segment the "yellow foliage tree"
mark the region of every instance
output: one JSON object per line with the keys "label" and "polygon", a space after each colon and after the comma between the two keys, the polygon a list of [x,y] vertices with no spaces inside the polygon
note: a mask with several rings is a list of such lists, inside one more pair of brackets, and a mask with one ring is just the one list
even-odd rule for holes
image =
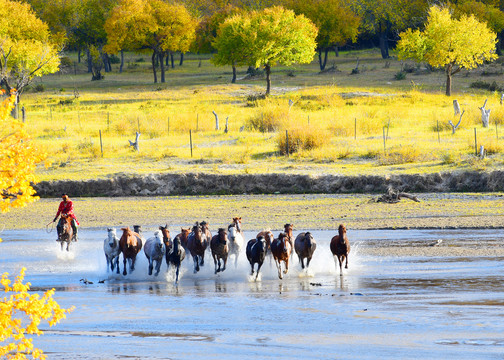
{"label": "yellow foliage tree", "polygon": [[44,333],[38,328],[42,320],[47,320],[50,326],[56,325],[59,321],[65,318],[67,313],[71,312],[75,308],[62,309],[57,302],[53,299],[54,289],[48,290],[41,296],[38,294],[29,294],[30,283],[23,284],[24,277],[26,268],[23,268],[13,284],[8,278],[9,273],[4,273],[1,278],[0,283],[6,295],[0,299],[0,358],[13,359],[27,359],[27,355],[31,355],[33,359],[45,359],[46,357],[41,350],[34,347],[32,339],[26,335],[40,335]]}
{"label": "yellow foliage tree", "polygon": [[0,212],[6,212],[11,208],[21,207],[38,199],[32,186],[37,180],[35,173],[36,165],[41,162],[46,158],[46,154],[34,147],[27,132],[23,123],[9,117],[10,110],[12,109],[16,96],[16,92],[12,90],[10,96],[5,99],[0,105],[0,196]]}
{"label": "yellow foliage tree", "polygon": [[446,95],[451,96],[451,88],[452,76],[462,69],[472,69],[486,61],[496,60],[495,46],[497,41],[495,33],[490,30],[486,24],[479,21],[472,15],[463,15],[458,19],[453,18],[447,8],[432,6],[429,10],[428,18],[423,31],[409,29],[400,34],[401,39],[397,45],[399,59],[411,58],[419,62],[424,61],[434,67],[444,67],[447,78],[446,85]]}

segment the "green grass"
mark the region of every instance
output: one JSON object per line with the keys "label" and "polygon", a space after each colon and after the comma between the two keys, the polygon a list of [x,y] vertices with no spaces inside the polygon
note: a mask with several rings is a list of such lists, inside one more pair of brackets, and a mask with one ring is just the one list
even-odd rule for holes
{"label": "green grass", "polygon": [[[272,96],[266,100],[260,97],[265,89],[265,78],[245,79],[245,68],[239,68],[238,83],[230,84],[231,68],[211,66],[208,56],[186,55],[184,65],[167,70],[165,83],[154,84],[148,54],[127,54],[125,70],[122,74],[117,73],[118,65],[100,81],[91,81],[82,62],[64,73],[37,79],[34,84],[43,84],[45,92],[24,92],[22,102],[27,111],[27,125],[36,145],[48,153],[49,167],[38,169],[39,179],[92,179],[124,174],[128,175],[167,172],[253,173],[358,174],[421,173],[470,169],[487,170],[501,168],[504,160],[502,144],[504,109],[500,104],[500,94],[469,87],[474,81],[499,82],[501,66],[498,62],[470,72],[462,72],[453,79],[453,97],[444,96],[444,75],[442,71],[428,72],[422,67],[416,75],[408,73],[405,80],[393,79],[403,64],[393,59],[383,61],[375,50],[342,54],[329,60],[328,67],[334,64],[337,70],[320,73],[316,61],[309,65],[273,68]],[[296,132],[300,129],[324,141],[311,141],[315,146],[298,146],[299,150],[286,158],[280,151],[286,130]],[[465,112],[460,127],[453,136],[448,121],[459,121],[453,112],[452,99],[457,99]],[[482,129],[479,110],[486,98],[491,112],[491,127]],[[485,160],[474,157],[474,131],[476,127],[478,145],[484,145],[489,155]],[[134,140],[136,131],[140,132],[140,152],[135,152],[127,140]],[[215,131],[215,118],[211,111],[218,113],[221,130]],[[358,56],[361,72],[351,76]],[[265,121],[273,123],[271,128],[252,125]],[[228,134],[223,131],[226,117],[230,120]],[[191,155],[189,130],[192,136],[193,150]],[[76,62],[75,53],[69,57]]]}

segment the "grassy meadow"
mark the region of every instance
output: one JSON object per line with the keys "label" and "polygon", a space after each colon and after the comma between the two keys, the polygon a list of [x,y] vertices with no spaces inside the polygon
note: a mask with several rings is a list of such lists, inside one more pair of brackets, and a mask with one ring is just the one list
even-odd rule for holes
{"label": "grassy meadow", "polygon": [[[123,74],[118,73],[118,65],[100,81],[91,81],[84,62],[77,64],[76,54],[67,54],[75,64],[56,74],[37,79],[20,100],[26,111],[26,123],[36,145],[48,154],[48,163],[37,171],[41,180],[105,178],[119,174],[129,175],[165,172],[258,173],[339,174],[344,175],[406,173],[422,173],[461,170],[489,170],[501,168],[503,164],[504,106],[500,104],[501,92],[473,88],[502,82],[503,66],[497,62],[469,72],[464,70],[453,78],[453,97],[444,96],[445,77],[443,71],[431,71],[415,64],[381,59],[378,51],[341,52],[339,58],[331,54],[327,71],[320,73],[317,62],[290,67],[272,67],[272,96],[264,100],[265,80],[263,76],[245,77],[246,68],[239,68],[237,84],[230,84],[231,68],[212,66],[208,56],[187,54],[182,67],[178,62],[166,72],[166,83],[154,83],[148,54],[126,54]],[[458,100],[465,113],[454,135],[448,121],[457,123],[460,115],[454,115],[453,99]],[[489,128],[482,128],[480,108],[487,98],[491,112]],[[478,147],[483,144],[488,154],[483,160],[475,155],[475,128]],[[141,132],[138,153],[130,146],[128,140],[134,140],[136,131]],[[285,154],[286,130],[289,137],[290,157]],[[219,116],[220,130],[216,131],[213,110]],[[359,73],[351,74],[359,58]],[[226,117],[229,122],[228,133],[224,132]],[[193,147],[191,157],[190,132]]]}

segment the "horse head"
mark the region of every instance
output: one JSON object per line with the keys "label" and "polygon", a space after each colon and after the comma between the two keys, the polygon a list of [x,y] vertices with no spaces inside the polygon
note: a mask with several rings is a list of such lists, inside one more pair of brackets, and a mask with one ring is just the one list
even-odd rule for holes
{"label": "horse head", "polygon": [[224,228],[219,228],[218,231],[218,238],[220,243],[225,245],[228,241],[227,232]]}
{"label": "horse head", "polygon": [[133,247],[137,247],[138,243],[138,238],[134,235],[133,231],[128,228],[130,227],[125,227],[127,228],[120,228],[123,232],[122,236],[120,241],[125,244],[127,248]]}
{"label": "horse head", "polygon": [[206,239],[206,236],[199,222],[196,222],[192,229],[193,234],[194,232],[194,237],[198,242],[202,244]]}
{"label": "horse head", "polygon": [[112,248],[114,248],[118,243],[118,239],[116,233],[116,229],[114,228],[109,228],[107,229],[108,233],[108,245]]}
{"label": "horse head", "polygon": [[243,231],[241,229],[241,222],[242,218],[240,217],[235,217],[232,219],[234,224],[235,224],[237,231],[239,232]]}
{"label": "horse head", "polygon": [[338,234],[339,232],[340,239],[343,243],[344,240],[345,235],[346,237],[346,227],[342,224],[340,224],[338,230]]}
{"label": "horse head", "polygon": [[159,226],[159,230],[161,231],[163,239],[163,241],[166,246],[170,246],[171,238],[170,231],[168,230],[168,226],[167,224],[163,227],[164,226]]}
{"label": "horse head", "polygon": [[289,236],[285,233],[280,233],[279,235],[279,239],[282,245],[282,252],[287,253],[287,245],[286,247],[287,241],[285,240],[288,240]]}
{"label": "horse head", "polygon": [[284,227],[284,231],[288,236],[292,236],[293,228],[293,224],[285,224]]}

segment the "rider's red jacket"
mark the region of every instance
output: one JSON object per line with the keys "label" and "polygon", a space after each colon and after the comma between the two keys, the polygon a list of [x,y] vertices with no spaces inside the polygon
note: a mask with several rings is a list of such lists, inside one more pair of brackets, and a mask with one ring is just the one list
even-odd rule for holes
{"label": "rider's red jacket", "polygon": [[73,202],[71,201],[67,201],[69,202],[62,201],[59,206],[58,211],[56,215],[56,219],[60,214],[65,215],[67,215],[76,220],[77,225],[80,225],[74,213],[74,209]]}

